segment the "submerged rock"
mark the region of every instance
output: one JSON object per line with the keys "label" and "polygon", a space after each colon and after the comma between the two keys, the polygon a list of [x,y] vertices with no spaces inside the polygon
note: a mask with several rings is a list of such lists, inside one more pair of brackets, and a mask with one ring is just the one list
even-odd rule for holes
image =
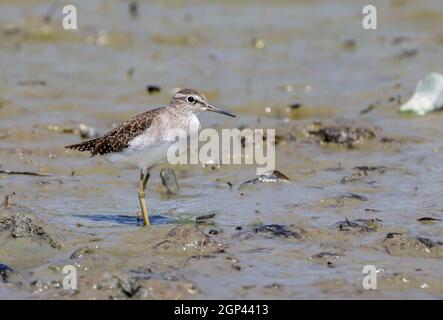
{"label": "submerged rock", "polygon": [[6,240],[20,239],[20,238],[41,243],[45,243],[51,247],[57,249],[61,248],[61,244],[54,239],[45,229],[42,222],[28,209],[26,209],[11,205],[8,209],[0,209],[0,237]]}
{"label": "submerged rock", "polygon": [[145,280],[140,278],[125,276],[127,275],[116,275],[108,273],[105,273],[101,280],[96,286],[98,290],[106,289],[112,292],[110,294],[110,298],[115,299],[120,299],[142,297],[148,298],[149,295],[144,296],[140,290],[142,287],[141,283]]}
{"label": "submerged rock", "polygon": [[197,225],[192,226],[186,225],[181,225],[170,230],[167,234],[165,240],[158,243],[154,246],[154,249],[164,252],[168,252],[172,254],[178,254],[193,255],[203,253],[213,253],[222,252],[224,248],[211,237],[204,232],[202,228]]}
{"label": "submerged rock", "polygon": [[160,177],[162,182],[162,185],[166,188],[167,192],[167,193],[172,195],[177,193],[179,189],[176,177],[174,170],[173,170],[169,168],[163,168],[160,173]]}
{"label": "submerged rock", "polygon": [[354,128],[345,126],[340,127],[336,126],[331,126],[325,127],[320,126],[314,127],[308,131],[309,134],[316,136],[320,143],[331,143],[335,144],[352,146],[355,144],[360,144],[366,141],[375,137],[375,133],[370,129],[361,127]]}
{"label": "submerged rock", "polygon": [[419,81],[417,85],[416,89],[412,97],[405,103],[400,107],[399,112],[411,112],[421,116],[432,111],[443,108],[443,75],[438,73],[429,73],[424,79]]}

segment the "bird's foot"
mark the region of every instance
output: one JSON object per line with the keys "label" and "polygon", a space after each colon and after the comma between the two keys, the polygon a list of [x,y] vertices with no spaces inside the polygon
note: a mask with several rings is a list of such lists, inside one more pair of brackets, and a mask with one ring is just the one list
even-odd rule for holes
{"label": "bird's foot", "polygon": [[136,216],[137,220],[137,224],[138,226],[141,220],[142,224],[143,224],[144,219],[143,221],[143,215],[141,210],[137,211]]}

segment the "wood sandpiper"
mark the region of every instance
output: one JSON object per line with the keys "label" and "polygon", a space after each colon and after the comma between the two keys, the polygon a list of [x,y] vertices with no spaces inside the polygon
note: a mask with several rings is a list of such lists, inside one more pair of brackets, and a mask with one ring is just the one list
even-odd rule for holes
{"label": "wood sandpiper", "polygon": [[66,148],[82,151],[91,151],[91,158],[97,155],[102,156],[109,162],[120,168],[140,169],[140,176],[138,192],[139,203],[145,226],[150,224],[145,198],[145,192],[151,169],[167,159],[168,148],[176,142],[177,132],[182,132],[187,137],[200,129],[201,125],[197,116],[200,111],[210,111],[234,117],[233,114],[216,107],[209,105],[204,95],[193,89],[180,89],[173,97],[169,105],[148,111],[131,118],[119,126],[100,137],[77,144],[66,146]]}

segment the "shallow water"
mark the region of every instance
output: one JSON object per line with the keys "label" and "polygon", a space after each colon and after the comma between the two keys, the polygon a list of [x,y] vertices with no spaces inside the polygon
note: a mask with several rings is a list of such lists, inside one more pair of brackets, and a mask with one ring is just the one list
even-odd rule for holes
{"label": "shallow water", "polygon": [[[439,1],[377,1],[379,30],[368,31],[361,28],[361,10],[366,1],[229,1],[209,3],[205,1],[140,2],[137,18],[131,17],[126,1],[72,1],[78,8],[79,31],[72,32],[61,29],[61,9],[57,7],[49,25],[41,21],[53,1],[29,1],[2,1],[0,12],[0,170],[32,171],[51,175],[47,177],[0,174],[0,195],[10,194],[10,201],[29,208],[64,237],[64,248],[44,258],[21,259],[0,250],[0,262],[22,272],[35,272],[27,280],[48,282],[62,279],[60,269],[74,250],[85,245],[99,246],[93,256],[77,262],[81,268],[80,291],[72,296],[61,296],[62,289],[47,287],[37,290],[0,286],[0,297],[109,298],[108,294],[95,285],[104,274],[127,273],[140,267],[158,268],[160,276],[176,274],[180,282],[192,283],[196,290],[171,288],[177,281],[160,279],[159,290],[166,293],[151,298],[387,298],[443,298],[443,265],[440,258],[407,247],[395,253],[386,249],[384,239],[389,232],[402,232],[405,236],[442,240],[443,223],[423,224],[416,220],[422,217],[443,218],[441,201],[443,113],[435,112],[422,118],[398,114],[398,95],[403,102],[411,95],[417,82],[429,72],[443,72],[441,61],[443,50],[443,3]],[[147,202],[155,225],[147,230],[136,226],[138,171],[116,170],[100,159],[89,160],[88,155],[66,150],[62,147],[80,141],[78,134],[61,132],[84,123],[104,132],[133,115],[168,102],[175,87],[193,87],[205,93],[211,103],[232,110],[238,117],[233,119],[213,114],[201,116],[205,126],[224,127],[277,128],[277,134],[293,133],[297,139],[276,146],[277,169],[287,175],[293,183],[259,184],[238,192],[238,186],[256,175],[254,166],[224,166],[215,169],[198,166],[174,167],[180,188],[179,195],[169,196],[161,185],[158,167],[150,180]],[[213,227],[223,232],[211,237],[226,247],[223,253],[209,253],[215,257],[188,260],[196,254],[157,251],[153,247],[165,239],[167,232],[184,221],[215,212],[214,225],[203,226],[206,233]],[[302,131],[316,120],[328,125],[365,126],[375,131],[376,138],[354,148],[322,145]],[[257,223],[286,225],[307,231],[300,239],[272,238],[259,235],[239,236],[238,225],[246,232]],[[372,232],[340,232],[334,224],[345,219],[382,219],[381,227]],[[362,290],[363,265],[374,265],[379,269],[378,290]],[[340,179],[355,172],[355,166],[384,166],[384,172],[370,172],[360,181],[341,184]],[[367,196],[367,201],[336,198],[349,193]],[[149,95],[145,89],[148,84],[161,86],[161,93]],[[321,252],[336,252],[340,257],[311,258]],[[253,39],[262,39],[266,46],[259,50],[252,45]],[[287,106],[301,102],[301,109],[289,112]],[[359,114],[372,103],[376,105],[369,113]],[[390,143],[381,143],[382,138],[395,139]],[[353,39],[356,47],[343,45]]]}

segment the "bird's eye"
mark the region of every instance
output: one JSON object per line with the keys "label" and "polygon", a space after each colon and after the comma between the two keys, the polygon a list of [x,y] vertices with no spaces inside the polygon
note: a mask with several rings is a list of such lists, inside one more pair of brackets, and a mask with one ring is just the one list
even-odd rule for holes
{"label": "bird's eye", "polygon": [[195,101],[194,97],[190,96],[188,98],[187,96],[187,101],[190,103],[194,103],[196,100]]}

